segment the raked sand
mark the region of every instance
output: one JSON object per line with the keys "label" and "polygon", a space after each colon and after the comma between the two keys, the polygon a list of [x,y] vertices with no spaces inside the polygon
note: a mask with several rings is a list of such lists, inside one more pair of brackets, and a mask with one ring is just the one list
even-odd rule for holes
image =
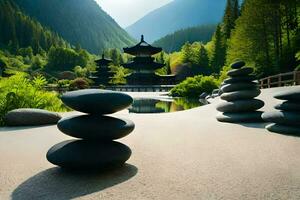
{"label": "raked sand", "polygon": [[[132,119],[136,125],[135,131],[121,141],[131,147],[133,153],[127,165],[122,169],[101,174],[74,174],[63,171],[49,163],[45,157],[47,150],[55,144],[71,138],[59,132],[55,126],[35,128],[0,128],[0,200],[10,199],[19,200],[28,199],[32,200],[47,199],[51,200],[74,199],[108,199],[127,200],[160,199],[164,200],[215,199],[231,200],[260,199],[300,199],[300,138],[270,133],[264,129],[264,124],[229,124],[216,122],[215,116],[217,112],[215,107],[219,100],[215,100],[213,104],[182,112],[163,114],[130,114],[126,112],[116,113],[117,116]],[[271,110],[277,101],[272,98],[273,93],[287,88],[265,90],[259,98],[268,103],[262,110]],[[67,115],[78,114],[76,113],[68,113]]]}

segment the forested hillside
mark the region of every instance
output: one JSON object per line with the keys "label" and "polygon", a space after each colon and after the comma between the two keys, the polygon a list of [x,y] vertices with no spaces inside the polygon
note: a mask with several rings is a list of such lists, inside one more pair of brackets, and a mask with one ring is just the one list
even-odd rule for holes
{"label": "forested hillside", "polygon": [[125,29],[135,38],[139,38],[141,34],[145,34],[149,42],[153,42],[159,39],[180,29],[202,25],[212,24],[216,24],[221,22],[224,11],[226,0],[174,0],[168,4],[158,9],[153,11],[132,25]]}
{"label": "forested hillside", "polygon": [[63,39],[56,34],[52,32],[48,29],[43,27],[40,23],[34,20],[21,12],[17,5],[11,0],[1,0],[0,3],[0,47],[7,48],[14,53],[18,49],[24,47],[31,47],[35,53],[39,52],[41,49],[48,50],[52,46],[59,46],[64,47],[68,45]]}
{"label": "forested hillside", "polygon": [[14,0],[28,15],[36,19],[45,26],[50,28],[57,33],[74,46],[79,45],[83,48],[86,49],[92,53],[97,53],[97,54],[107,48],[121,48],[133,44],[134,40],[106,13],[104,12],[94,0],[28,0]]}
{"label": "forested hillside", "polygon": [[300,20],[300,1],[292,0],[281,0],[277,1],[261,0],[247,0],[242,8],[241,15],[236,22],[228,43],[227,44],[227,51],[226,62],[229,63],[233,60],[238,57],[245,60],[248,63],[254,66],[259,76],[265,76],[282,72],[294,70],[294,69],[297,64],[295,54],[300,51],[300,28],[299,24]]}
{"label": "forested hillside", "polygon": [[180,30],[166,36],[154,42],[153,45],[162,47],[166,52],[172,52],[180,50],[183,45],[187,42],[193,43],[194,42],[199,41],[203,43],[206,43],[211,40],[216,28],[216,25],[203,25],[201,26],[193,27]]}

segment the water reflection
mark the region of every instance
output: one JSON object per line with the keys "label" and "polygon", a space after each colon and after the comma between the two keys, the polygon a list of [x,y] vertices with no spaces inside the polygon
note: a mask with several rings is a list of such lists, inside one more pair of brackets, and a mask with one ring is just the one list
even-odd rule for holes
{"label": "water reflection", "polygon": [[134,101],[132,105],[129,109],[130,114],[131,113],[164,113],[181,111],[190,109],[204,105],[199,102],[199,100],[197,99],[177,98],[171,99],[160,99],[140,98],[136,98],[138,99],[134,99]]}

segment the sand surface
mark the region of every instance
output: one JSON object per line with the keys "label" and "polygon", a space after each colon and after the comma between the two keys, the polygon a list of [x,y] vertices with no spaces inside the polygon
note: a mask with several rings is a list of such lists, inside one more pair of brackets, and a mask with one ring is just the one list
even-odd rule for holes
{"label": "sand surface", "polygon": [[[229,124],[216,122],[215,116],[217,112],[215,107],[219,100],[215,99],[213,104],[187,111],[163,114],[129,114],[123,111],[114,115],[131,119],[136,123],[135,132],[120,141],[131,147],[133,154],[125,167],[119,170],[100,174],[74,174],[63,171],[47,162],[45,156],[48,149],[55,144],[71,138],[59,132],[55,126],[32,128],[0,128],[0,200],[12,199],[17,200],[29,199],[34,200],[45,199],[54,200],[77,199],[109,199],[123,200],[164,199],[168,200],[203,199],[238,199],[300,199],[300,138],[270,133],[264,129],[264,124]],[[265,90],[259,98],[269,103],[262,110],[270,110],[278,102],[271,97],[274,93],[288,88]],[[69,113],[66,115],[71,115],[79,113]]]}

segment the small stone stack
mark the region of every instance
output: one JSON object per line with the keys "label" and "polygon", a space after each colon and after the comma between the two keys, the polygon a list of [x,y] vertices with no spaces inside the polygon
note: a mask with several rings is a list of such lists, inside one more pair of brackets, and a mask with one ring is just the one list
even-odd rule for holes
{"label": "small stone stack", "polygon": [[300,87],[295,87],[297,88],[288,88],[286,92],[282,92],[276,95],[273,97],[279,100],[283,100],[285,101],[281,104],[275,106],[275,109],[280,110],[278,111],[268,112],[263,114],[262,117],[265,121],[274,123],[267,126],[266,125],[266,129],[272,132],[283,134],[300,136]]}
{"label": "small stone stack", "polygon": [[80,139],[65,141],[54,146],[48,151],[47,156],[48,161],[63,168],[81,170],[101,170],[113,168],[121,166],[131,157],[131,149],[122,143],[112,141],[124,137],[133,131],[135,126],[133,122],[129,120],[115,118],[104,115],[114,113],[124,109],[131,105],[134,100],[128,95],[121,93],[110,91],[94,89],[90,89],[86,90],[81,90],[67,93],[62,96],[62,100],[66,105],[75,110],[81,112],[88,114],[64,118],[58,122],[58,129],[65,134]]}
{"label": "small stone stack", "polygon": [[221,90],[222,95],[219,97],[224,101],[217,106],[217,110],[220,112],[217,117],[217,120],[221,122],[237,123],[244,122],[258,122],[262,121],[261,116],[262,112],[256,111],[264,106],[264,102],[254,98],[259,96],[261,92],[255,76],[249,74],[253,73],[253,69],[249,67],[245,67],[245,61],[238,61],[230,65],[232,69],[228,73],[229,78],[222,83]]}

